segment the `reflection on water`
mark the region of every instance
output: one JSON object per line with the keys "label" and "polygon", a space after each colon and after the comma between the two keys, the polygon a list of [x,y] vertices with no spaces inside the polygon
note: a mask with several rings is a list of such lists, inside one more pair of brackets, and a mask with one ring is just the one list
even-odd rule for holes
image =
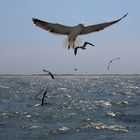
{"label": "reflection on water", "polygon": [[[85,139],[118,139],[118,134],[120,139],[136,139],[140,136],[139,132],[140,130],[140,76],[98,76],[95,81],[94,76],[56,76],[55,80],[50,79],[49,77],[37,76],[1,76],[0,79],[0,139],[13,139],[17,140],[22,139],[53,139],[66,139],[70,140]],[[43,92],[49,87],[47,94],[45,98],[45,104],[41,106],[42,93],[36,96],[43,88]]]}

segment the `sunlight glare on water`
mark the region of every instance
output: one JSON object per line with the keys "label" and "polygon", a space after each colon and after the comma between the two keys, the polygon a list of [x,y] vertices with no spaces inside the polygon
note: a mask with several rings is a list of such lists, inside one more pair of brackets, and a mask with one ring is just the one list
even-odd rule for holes
{"label": "sunlight glare on water", "polygon": [[[98,76],[98,78],[94,78],[94,76],[56,76],[55,80],[50,79],[49,77],[43,76],[1,76],[0,79],[0,139],[13,139],[17,140],[22,139],[30,139],[34,140],[41,139],[65,139],[69,140],[86,139],[88,140],[93,139],[112,139],[117,140],[119,134],[119,139],[136,139],[140,134],[138,133],[140,130],[140,101],[140,76],[131,75],[129,76]],[[47,89],[47,94],[44,101],[44,105],[41,107],[41,101],[44,93],[40,93],[37,97],[36,95],[42,90],[43,88],[43,92]]]}

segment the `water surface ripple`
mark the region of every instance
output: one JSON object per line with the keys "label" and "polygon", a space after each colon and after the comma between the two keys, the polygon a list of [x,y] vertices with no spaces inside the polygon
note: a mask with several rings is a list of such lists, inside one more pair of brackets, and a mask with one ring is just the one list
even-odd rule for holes
{"label": "water surface ripple", "polygon": [[[129,76],[69,76],[56,76],[55,80],[53,80],[49,77],[45,76],[1,76],[0,79],[0,139],[11,140],[11,139],[18,140],[24,140],[28,139],[33,140],[39,140],[37,139],[46,140],[46,139],[53,140],[85,140],[113,140],[138,140],[140,136],[140,76],[131,75]],[[43,93],[35,97],[43,88],[44,92],[49,87],[45,100],[45,104],[41,107],[41,101]]]}

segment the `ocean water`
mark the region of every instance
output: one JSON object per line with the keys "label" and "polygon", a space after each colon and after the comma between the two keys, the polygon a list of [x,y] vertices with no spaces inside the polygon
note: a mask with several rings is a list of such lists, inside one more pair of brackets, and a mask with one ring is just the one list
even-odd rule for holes
{"label": "ocean water", "polygon": [[[131,75],[129,76],[56,76],[54,80],[47,76],[0,76],[0,140],[139,140],[140,138],[140,75]],[[43,107],[41,104],[42,96],[47,88],[47,92]],[[36,97],[36,96],[43,88],[43,92]]]}

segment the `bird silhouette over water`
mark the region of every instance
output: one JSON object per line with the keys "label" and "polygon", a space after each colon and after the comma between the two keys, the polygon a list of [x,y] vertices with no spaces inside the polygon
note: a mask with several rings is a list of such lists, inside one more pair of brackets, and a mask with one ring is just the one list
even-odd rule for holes
{"label": "bird silhouette over water", "polygon": [[32,19],[34,24],[39,27],[52,33],[54,33],[62,35],[67,35],[68,37],[68,43],[69,41],[68,49],[73,48],[74,50],[75,46],[75,43],[76,39],[79,35],[83,35],[91,33],[100,31],[118,22],[123,19],[123,18],[127,16],[128,13],[126,14],[120,18],[119,19],[108,22],[101,23],[99,24],[84,26],[84,24],[81,24],[81,23],[75,26],[66,26],[61,24],[48,22],[43,21],[39,19],[33,18]]}
{"label": "bird silhouette over water", "polygon": [[75,68],[74,67],[74,71],[77,71],[79,69]]}
{"label": "bird silhouette over water", "polygon": [[86,45],[88,44],[89,45],[94,46],[94,45],[88,42],[84,42],[83,46],[78,46],[74,48],[74,54],[76,55],[77,54],[77,50],[80,48],[84,50],[86,49]]}
{"label": "bird silhouette over water", "polygon": [[119,57],[117,58],[111,59],[108,64],[107,71],[108,69],[109,71],[110,65],[114,60],[117,60],[121,58]]}
{"label": "bird silhouette over water", "polygon": [[42,92],[43,95],[41,101],[41,106],[45,105],[44,104],[45,97],[48,97],[46,95],[48,91],[49,88],[48,87],[45,89],[41,89],[41,91],[37,94],[34,96],[36,97],[40,95]]}
{"label": "bird silhouette over water", "polygon": [[48,73],[51,77],[53,80],[54,78],[54,76],[50,71],[43,69],[43,71]]}
{"label": "bird silhouette over water", "polygon": [[46,96],[47,92],[47,90],[46,90],[43,95],[41,102],[41,106],[45,105],[44,104],[44,100]]}

